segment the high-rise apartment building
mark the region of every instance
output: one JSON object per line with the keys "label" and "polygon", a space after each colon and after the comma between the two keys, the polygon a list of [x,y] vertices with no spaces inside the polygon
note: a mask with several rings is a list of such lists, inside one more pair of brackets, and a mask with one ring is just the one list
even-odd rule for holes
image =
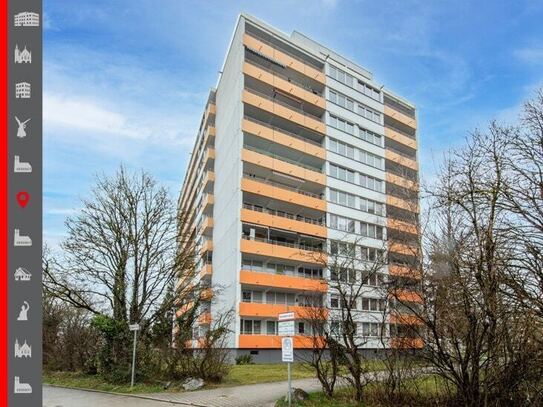
{"label": "high-rise apartment building", "polygon": [[[257,360],[270,360],[279,357],[281,341],[277,333],[277,317],[280,312],[293,311],[297,317],[295,347],[301,349],[310,347],[308,327],[302,317],[305,307],[319,304],[332,310],[339,303],[329,285],[330,273],[316,253],[340,251],[343,244],[356,243],[356,256],[371,262],[381,252],[387,252],[388,264],[382,267],[381,275],[364,282],[368,287],[366,297],[360,299],[360,334],[368,337],[367,349],[382,348],[375,329],[382,318],[382,294],[372,288],[390,276],[413,277],[418,254],[418,200],[415,196],[418,183],[416,116],[414,106],[374,81],[372,73],[296,31],[289,36],[252,17],[242,13],[238,20],[217,86],[209,95],[179,201],[179,210],[189,214],[186,231],[198,245],[198,278],[221,287],[220,293],[209,303],[194,332],[195,340],[220,315],[231,308],[235,313],[227,346],[239,353],[251,352]],[[393,315],[387,318],[391,333],[403,321]],[[400,295],[416,303],[419,299],[415,293],[406,291]]]}

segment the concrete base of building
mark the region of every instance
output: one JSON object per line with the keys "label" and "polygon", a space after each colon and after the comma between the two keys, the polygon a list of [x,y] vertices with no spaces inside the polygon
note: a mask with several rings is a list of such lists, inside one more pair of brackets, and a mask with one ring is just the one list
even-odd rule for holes
{"label": "concrete base of building", "polygon": [[[231,359],[232,363],[235,363],[235,359],[239,356],[248,354],[251,355],[253,363],[278,363],[282,362],[282,354],[281,349],[231,349]],[[386,350],[382,349],[365,349],[361,351],[365,359],[383,359],[386,353]],[[295,362],[311,361],[312,350],[310,349],[295,349],[294,354]],[[406,351],[406,353],[413,355],[413,351]]]}

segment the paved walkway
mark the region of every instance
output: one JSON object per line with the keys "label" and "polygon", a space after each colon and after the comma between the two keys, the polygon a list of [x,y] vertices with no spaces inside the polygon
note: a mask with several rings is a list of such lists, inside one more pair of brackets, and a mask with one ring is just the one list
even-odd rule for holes
{"label": "paved walkway", "polygon": [[[123,395],[95,392],[77,389],[71,389],[49,386],[45,385],[43,389],[44,399],[43,407],[93,407],[97,406],[120,407],[162,407],[175,405],[203,407],[272,407],[276,400],[287,394],[287,382],[285,381],[213,389],[190,392],[178,393],[141,394],[137,396]],[[308,392],[321,390],[321,386],[316,379],[293,380],[293,387],[301,388]]]}

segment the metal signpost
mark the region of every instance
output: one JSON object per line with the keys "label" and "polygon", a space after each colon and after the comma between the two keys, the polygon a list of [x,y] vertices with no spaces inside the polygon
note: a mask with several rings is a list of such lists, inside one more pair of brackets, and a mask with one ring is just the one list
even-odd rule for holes
{"label": "metal signpost", "polygon": [[130,324],[129,327],[130,331],[134,331],[133,348],[132,362],[131,383],[131,389],[134,385],[135,375],[135,373],[136,350],[137,334],[137,333],[140,328],[139,324]]}
{"label": "metal signpost", "polygon": [[291,406],[292,393],[291,378],[291,364],[295,358],[293,357],[294,351],[293,341],[294,331],[294,319],[295,317],[294,312],[286,312],[278,315],[278,332],[280,336],[283,336],[282,341],[282,361],[287,363],[288,381],[288,406]]}

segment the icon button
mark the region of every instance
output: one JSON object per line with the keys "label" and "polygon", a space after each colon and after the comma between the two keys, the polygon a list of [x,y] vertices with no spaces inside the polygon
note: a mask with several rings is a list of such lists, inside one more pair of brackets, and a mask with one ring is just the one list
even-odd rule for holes
{"label": "icon button", "polygon": [[15,115],[15,120],[16,120],[18,124],[17,137],[20,138],[25,138],[27,135],[26,131],[27,123],[31,120],[30,118],[24,121],[22,121],[16,116]]}
{"label": "icon button", "polygon": [[17,318],[17,321],[28,321],[28,312],[30,308],[29,304],[26,300],[23,302],[23,306],[22,304],[21,309]]}
{"label": "icon button", "polygon": [[16,199],[20,207],[24,209],[27,206],[29,202],[30,196],[28,192],[24,191],[17,192]]}
{"label": "icon button", "polygon": [[19,376],[15,376],[14,379],[14,393],[17,394],[28,394],[32,393],[32,388],[30,384],[21,382]]}
{"label": "icon button", "polygon": [[32,241],[30,237],[28,236],[20,235],[20,230],[15,228],[14,233],[14,246],[19,247],[28,247],[32,246]]}
{"label": "icon button", "polygon": [[19,98],[23,99],[30,99],[31,97],[31,84],[27,82],[21,82],[15,84],[15,96],[18,100]]}
{"label": "icon button", "polygon": [[14,354],[15,358],[31,358],[32,354],[32,350],[30,344],[29,346],[27,342],[26,339],[22,345],[19,344],[18,339],[15,340],[14,350]]}
{"label": "icon button", "polygon": [[28,26],[35,27],[39,27],[39,14],[34,12],[30,12],[26,11],[27,12],[21,12],[14,15],[14,23],[15,27]]}
{"label": "icon button", "polygon": [[29,51],[25,45],[23,50],[19,49],[18,45],[17,43],[14,52],[14,62],[19,64],[24,63],[28,63],[30,64],[32,60],[32,56],[31,51]]}
{"label": "icon button", "polygon": [[14,275],[15,281],[24,281],[22,282],[30,281],[31,279],[32,274],[26,269],[22,267],[18,267],[15,272]]}
{"label": "icon button", "polygon": [[20,161],[20,156],[15,154],[14,159],[14,173],[31,173],[32,171],[32,167],[30,163]]}

